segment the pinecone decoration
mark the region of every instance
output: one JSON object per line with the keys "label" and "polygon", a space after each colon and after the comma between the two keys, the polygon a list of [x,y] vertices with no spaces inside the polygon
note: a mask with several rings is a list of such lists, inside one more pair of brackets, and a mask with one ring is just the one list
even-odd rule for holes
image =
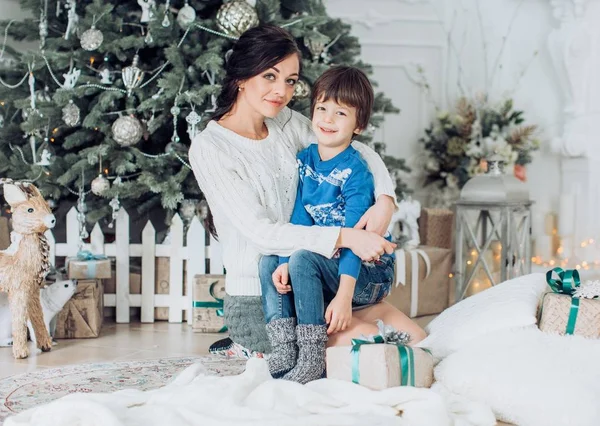
{"label": "pinecone decoration", "polygon": [[51,268],[50,257],[50,247],[46,238],[44,234],[40,234],[39,237],[40,251],[42,258],[42,264],[41,269],[38,276],[38,286],[42,287],[45,279],[49,272]]}
{"label": "pinecone decoration", "polygon": [[462,119],[460,123],[457,123],[457,129],[461,136],[466,139],[470,139],[471,134],[472,130],[472,126],[476,118],[475,110],[470,102],[465,98],[461,98],[457,103],[456,110],[457,108],[457,115],[461,117]]}

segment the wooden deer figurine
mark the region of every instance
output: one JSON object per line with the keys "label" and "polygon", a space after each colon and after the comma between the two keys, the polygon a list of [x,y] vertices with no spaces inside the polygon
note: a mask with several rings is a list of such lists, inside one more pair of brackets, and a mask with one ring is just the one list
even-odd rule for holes
{"label": "wooden deer figurine", "polygon": [[31,322],[38,348],[45,352],[51,350],[52,342],[45,324],[40,299],[40,289],[44,279],[50,268],[49,255],[49,245],[44,235],[45,231],[54,227],[56,220],[43,196],[32,183],[4,183],[4,196],[11,208],[13,229],[10,247],[0,253],[0,291],[8,293],[9,304],[12,320],[13,356],[18,359],[27,357],[29,353],[27,343],[27,320]]}

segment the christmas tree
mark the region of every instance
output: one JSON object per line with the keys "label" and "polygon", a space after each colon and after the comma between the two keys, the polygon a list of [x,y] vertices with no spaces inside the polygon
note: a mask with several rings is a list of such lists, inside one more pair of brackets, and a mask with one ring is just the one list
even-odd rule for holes
{"label": "christmas tree", "polygon": [[[109,218],[123,205],[133,218],[151,209],[162,208],[172,214],[184,200],[200,201],[202,196],[187,162],[187,153],[191,138],[204,127],[214,108],[227,52],[241,32],[259,23],[272,23],[287,28],[296,38],[303,51],[302,74],[291,107],[309,116],[310,86],[325,69],[334,64],[353,64],[370,73],[370,67],[358,60],[360,45],[347,24],[327,16],[324,5],[319,0],[261,0],[257,2],[205,0],[44,1],[34,0],[21,0],[21,6],[37,17],[20,22],[0,22],[3,33],[17,40],[38,41],[39,49],[26,52],[14,51],[4,42],[1,55],[14,59],[14,64],[0,72],[0,173],[11,178],[33,180],[46,196],[55,202],[79,200],[81,205],[85,194],[89,211],[87,219],[90,223]],[[362,138],[380,151],[385,147],[369,140],[386,112],[398,112],[383,94],[377,93],[372,125]],[[404,168],[404,163],[389,159],[392,169]],[[397,191],[403,192],[406,188],[400,184]]]}

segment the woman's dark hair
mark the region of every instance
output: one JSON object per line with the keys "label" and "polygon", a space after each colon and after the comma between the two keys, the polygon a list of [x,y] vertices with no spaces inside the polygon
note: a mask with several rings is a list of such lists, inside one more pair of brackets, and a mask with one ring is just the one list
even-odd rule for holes
{"label": "woman's dark hair", "polygon": [[[222,89],[216,101],[217,107],[210,120],[219,120],[231,111],[237,99],[239,83],[253,77],[269,69],[291,55],[297,54],[300,60],[301,52],[293,36],[283,28],[268,24],[263,24],[248,30],[242,34],[226,57],[225,69],[226,73],[222,83]],[[216,239],[217,234],[210,208],[204,225]]]}
{"label": "woman's dark hair", "polygon": [[267,70],[291,55],[296,54],[300,57],[300,50],[294,38],[288,31],[275,25],[263,24],[248,30],[241,35],[234,45],[226,60],[225,67],[226,74],[222,83],[222,88],[217,100],[217,108],[211,118],[213,120],[219,120],[232,110],[237,98],[239,83],[255,76]]}

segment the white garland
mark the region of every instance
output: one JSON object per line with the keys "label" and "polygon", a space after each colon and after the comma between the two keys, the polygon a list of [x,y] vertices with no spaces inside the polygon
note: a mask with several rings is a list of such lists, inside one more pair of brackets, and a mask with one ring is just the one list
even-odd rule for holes
{"label": "white garland", "polygon": [[[42,49],[41,55],[44,60],[51,77],[57,86],[64,89],[94,88],[107,91],[117,91],[123,93],[127,93],[127,91],[120,88],[103,86],[98,84],[88,83],[78,86],[64,84],[59,81],[51,67]],[[238,38],[206,27],[194,22],[184,33],[177,45],[179,49],[193,26],[211,34],[226,38],[233,40],[238,40]],[[139,151],[144,156],[150,158],[160,158],[173,155],[186,167],[191,170],[191,167],[180,155],[173,151],[163,154],[152,155]],[[29,78],[30,82],[33,77],[32,69],[33,65],[29,65],[29,70],[20,82],[14,85],[7,84],[0,77],[0,83],[10,89],[14,89],[20,86]],[[167,60],[163,65],[158,68],[153,76],[138,88],[144,88],[156,79],[171,62]],[[9,26],[16,20],[11,20],[5,29],[4,39],[2,49],[0,52],[0,60],[5,52]],[[25,159],[24,154],[19,147],[14,147],[9,143],[11,150],[19,152],[23,161],[27,164],[29,164]],[[67,186],[61,185],[74,195],[87,195],[91,191],[80,192],[76,192]],[[75,11],[73,5],[70,11],[69,24],[73,27],[77,22],[71,22]],[[298,19],[281,26],[283,28],[300,23],[303,19]],[[340,33],[326,48],[331,47],[341,37]],[[40,179],[42,172],[35,180]],[[60,10],[57,7],[57,16]],[[68,39],[69,28],[66,35]],[[215,84],[214,80],[209,83]],[[94,25],[96,20],[94,15]]]}

